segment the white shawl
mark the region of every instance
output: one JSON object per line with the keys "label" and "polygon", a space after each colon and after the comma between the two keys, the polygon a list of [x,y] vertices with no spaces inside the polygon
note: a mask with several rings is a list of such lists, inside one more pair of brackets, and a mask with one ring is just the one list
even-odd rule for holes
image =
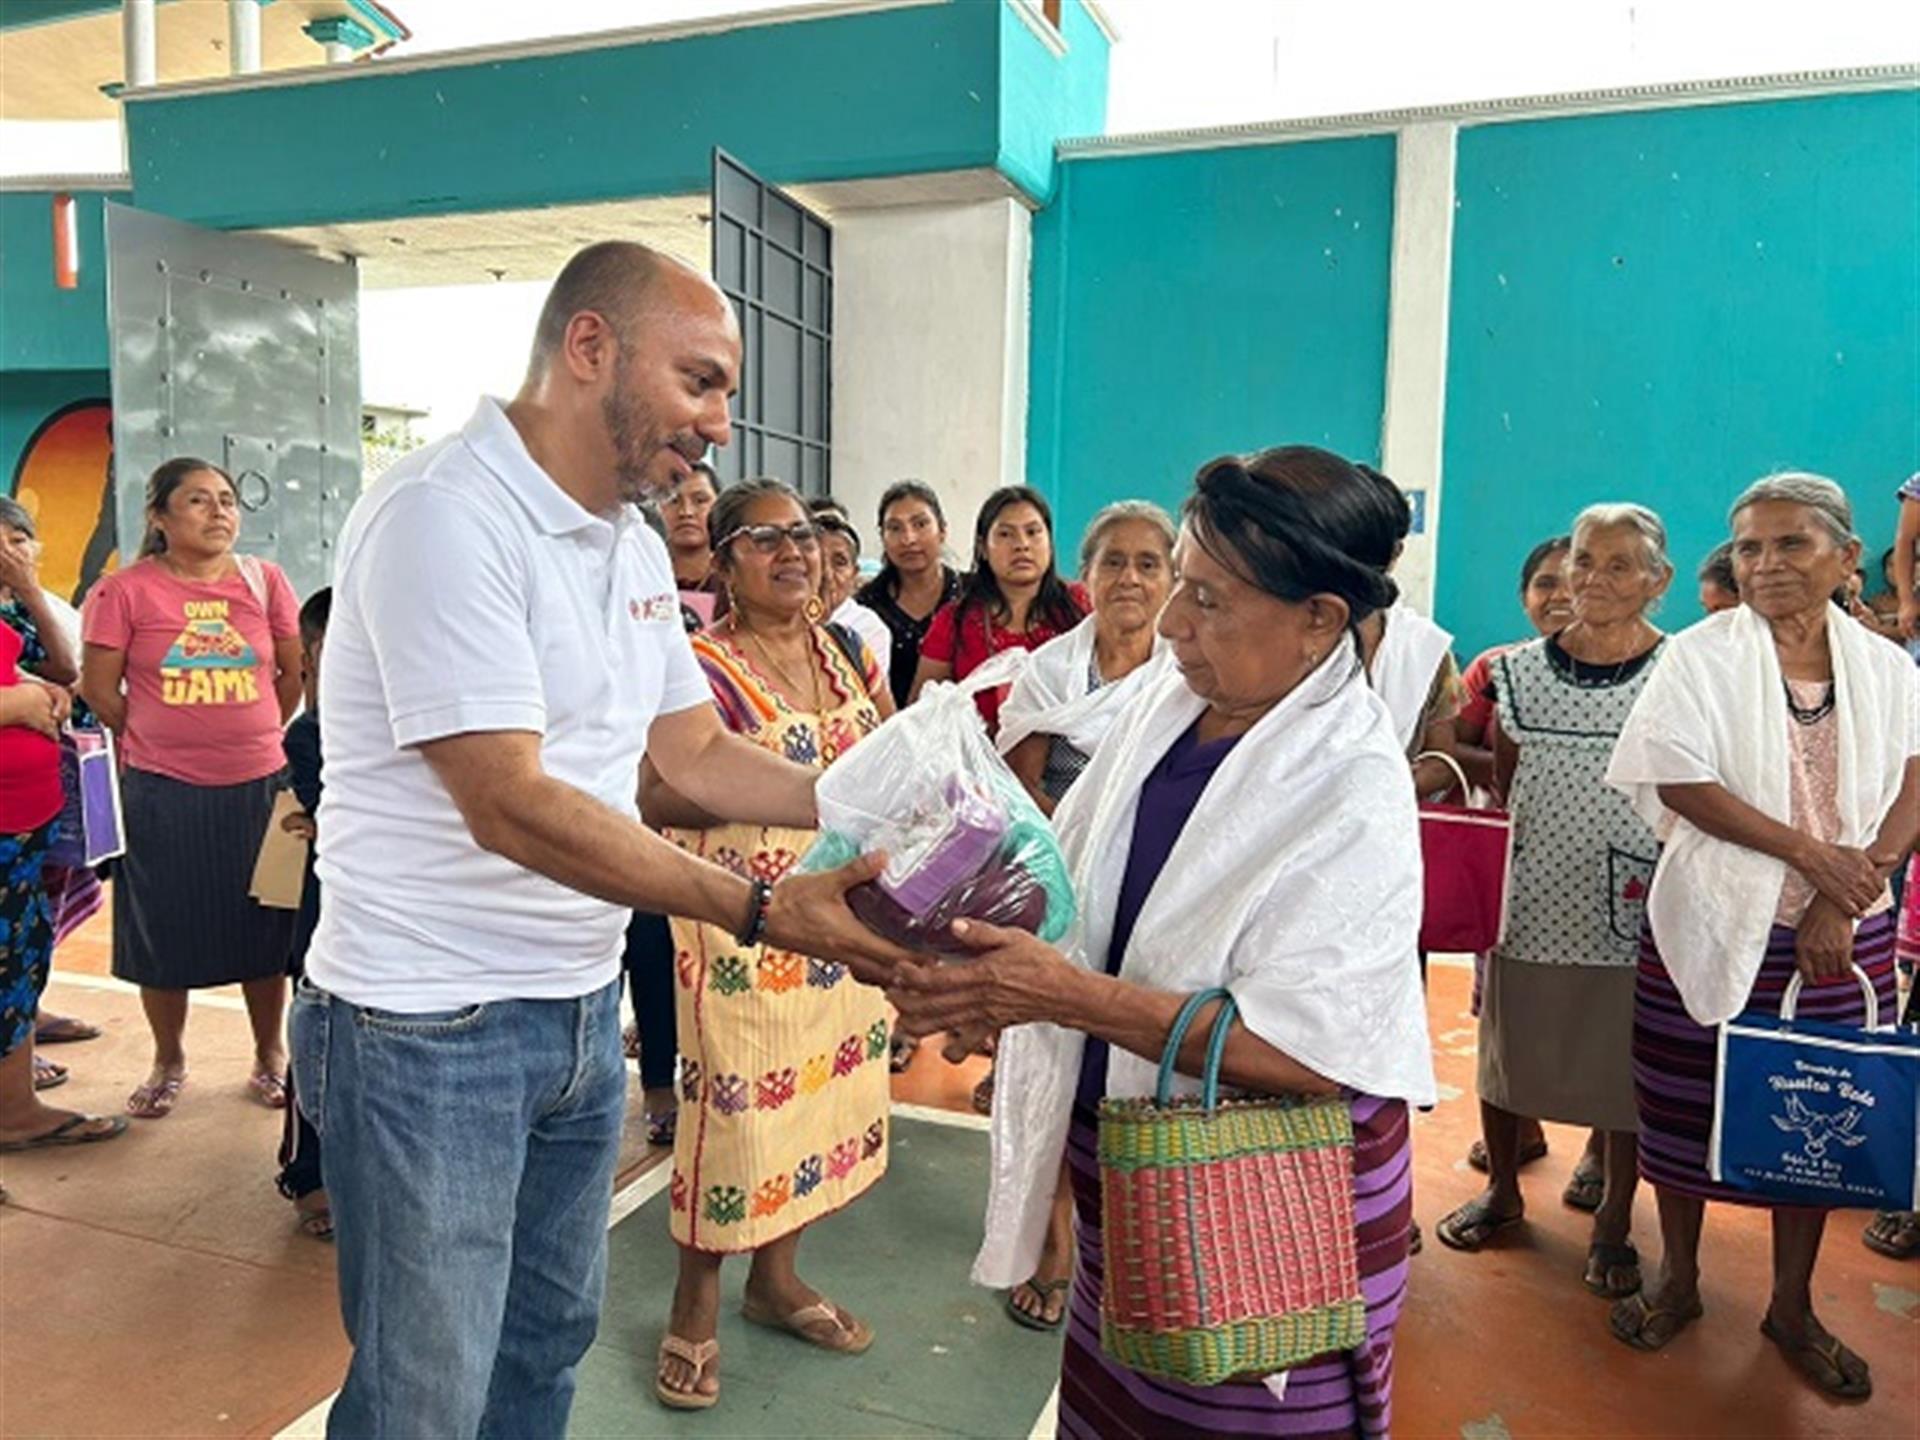
{"label": "white shawl", "polygon": [[[1665,843],[1646,908],[1655,941],[1691,1017],[1702,1025],[1718,1024],[1742,1010],[1761,964],[1788,867],[1775,857],[1709,836],[1661,804],[1659,785],[1715,782],[1771,818],[1790,824],[1788,717],[1775,645],[1767,621],[1744,605],[1710,617],[1670,639],[1620,735],[1606,776]],[[1872,843],[1899,793],[1907,757],[1920,753],[1920,673],[1903,653],[1836,609],[1829,617],[1839,748],[1840,843],[1863,848]]]}
{"label": "white shawl", "polygon": [[[1422,875],[1415,802],[1385,706],[1356,674],[1349,642],[1252,728],[1216,770],[1149,895],[1123,959],[1122,977],[1149,988],[1185,992],[1223,984],[1232,990],[1247,1028],[1307,1067],[1358,1092],[1431,1104],[1435,1088],[1416,951]],[[1082,1033],[1047,1024],[1006,1031],[999,1042],[986,1239],[972,1273],[980,1284],[1004,1287],[1029,1277],[1038,1259],[1065,1141],[1084,1043]],[[1142,789],[1150,771],[1206,709],[1166,654],[1140,668],[1143,684],[1054,818],[1080,903],[1080,918],[1063,949],[1075,964],[1104,968]],[[1136,1097],[1153,1093],[1158,1060],[1114,1048],[1107,1094]],[[1197,1093],[1199,1083],[1182,1076],[1179,1093]]]}
{"label": "white shawl", "polygon": [[1453,641],[1451,634],[1401,601],[1383,613],[1383,633],[1369,669],[1373,687],[1388,707],[1404,758],[1413,748],[1437,672]]}
{"label": "white shawl", "polygon": [[[1025,739],[1035,734],[1060,736],[1081,753],[1091,756],[1137,688],[1134,683],[1148,667],[1143,665],[1118,682],[1088,690],[1088,676],[1095,661],[1096,619],[1090,615],[1074,628],[1035,649],[1000,708],[997,747],[1004,756]],[[1165,647],[1156,639],[1155,654]]]}

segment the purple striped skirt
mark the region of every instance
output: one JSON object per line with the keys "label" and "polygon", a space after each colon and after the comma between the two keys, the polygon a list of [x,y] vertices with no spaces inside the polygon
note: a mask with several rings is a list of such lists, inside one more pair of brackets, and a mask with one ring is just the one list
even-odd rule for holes
{"label": "purple striped skirt", "polygon": [[1358,1255],[1368,1319],[1368,1341],[1356,1351],[1325,1356],[1290,1370],[1284,1398],[1276,1399],[1264,1385],[1250,1381],[1198,1388],[1143,1375],[1112,1362],[1100,1348],[1100,1304],[1104,1270],[1096,1112],[1076,1105],[1068,1138],[1068,1159],[1077,1220],[1077,1263],[1067,1321],[1057,1434],[1077,1440],[1164,1440],[1192,1436],[1386,1436],[1390,1429],[1394,1331],[1406,1292],[1412,1204],[1411,1147],[1406,1103],[1356,1095],[1352,1101]]}
{"label": "purple striped skirt", "polygon": [[[1633,1067],[1640,1126],[1640,1173],[1655,1186],[1702,1199],[1770,1208],[1779,1202],[1714,1183],[1708,1169],[1708,1142],[1713,1123],[1718,1029],[1699,1025],[1689,1016],[1648,929],[1642,931],[1635,997]],[[1855,936],[1854,963],[1867,973],[1877,993],[1883,1024],[1895,1016],[1894,915],[1889,911],[1861,922]],[[1788,982],[1795,972],[1795,929],[1777,925],[1771,930],[1765,958],[1741,1013],[1762,1016],[1776,1015]],[[1804,1018],[1854,1025],[1865,1024],[1865,999],[1855,978],[1803,988],[1796,1013]]]}

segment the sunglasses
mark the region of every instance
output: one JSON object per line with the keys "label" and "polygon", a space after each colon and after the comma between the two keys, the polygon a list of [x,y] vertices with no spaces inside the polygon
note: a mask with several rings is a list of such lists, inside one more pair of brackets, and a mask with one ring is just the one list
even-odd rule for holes
{"label": "sunglasses", "polygon": [[801,551],[811,551],[819,548],[820,530],[809,522],[798,522],[790,525],[765,524],[741,526],[724,537],[716,548],[724,549],[737,539],[746,537],[761,554],[771,555],[777,553],[784,542],[790,541]]}

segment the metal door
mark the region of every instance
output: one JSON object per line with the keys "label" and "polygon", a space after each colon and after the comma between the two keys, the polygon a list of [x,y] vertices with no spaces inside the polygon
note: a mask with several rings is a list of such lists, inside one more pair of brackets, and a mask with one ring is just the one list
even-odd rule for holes
{"label": "metal door", "polygon": [[217,463],[234,478],[244,512],[238,549],[277,561],[302,597],[331,580],[333,541],[361,485],[357,268],[254,235],[211,231],[111,202],[106,207],[116,514],[121,562],[125,564],[143,537],[146,478],[166,459],[187,454]]}
{"label": "metal door", "polygon": [[807,495],[828,495],[831,485],[832,231],[823,219],[716,148],[713,153],[712,210],[712,274],[735,305],[743,334],[743,377],[733,403],[734,442],[713,457],[723,481],[767,474],[787,481]]}

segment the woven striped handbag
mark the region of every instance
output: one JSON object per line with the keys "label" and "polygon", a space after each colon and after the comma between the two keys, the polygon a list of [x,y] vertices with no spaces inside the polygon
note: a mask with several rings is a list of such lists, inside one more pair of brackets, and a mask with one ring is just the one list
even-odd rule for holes
{"label": "woven striped handbag", "polygon": [[[1237,1006],[1228,991],[1214,988],[1192,995],[1178,1015],[1163,1054],[1155,1098],[1103,1100],[1099,1122],[1105,1267],[1101,1344],[1108,1355],[1131,1370],[1199,1386],[1273,1374],[1328,1352],[1358,1348],[1367,1335],[1355,1236],[1352,1113],[1339,1096],[1218,1100],[1220,1061]],[[1224,1001],[1209,1042],[1200,1098],[1170,1096],[1176,1058],[1198,1010],[1216,998]]]}

